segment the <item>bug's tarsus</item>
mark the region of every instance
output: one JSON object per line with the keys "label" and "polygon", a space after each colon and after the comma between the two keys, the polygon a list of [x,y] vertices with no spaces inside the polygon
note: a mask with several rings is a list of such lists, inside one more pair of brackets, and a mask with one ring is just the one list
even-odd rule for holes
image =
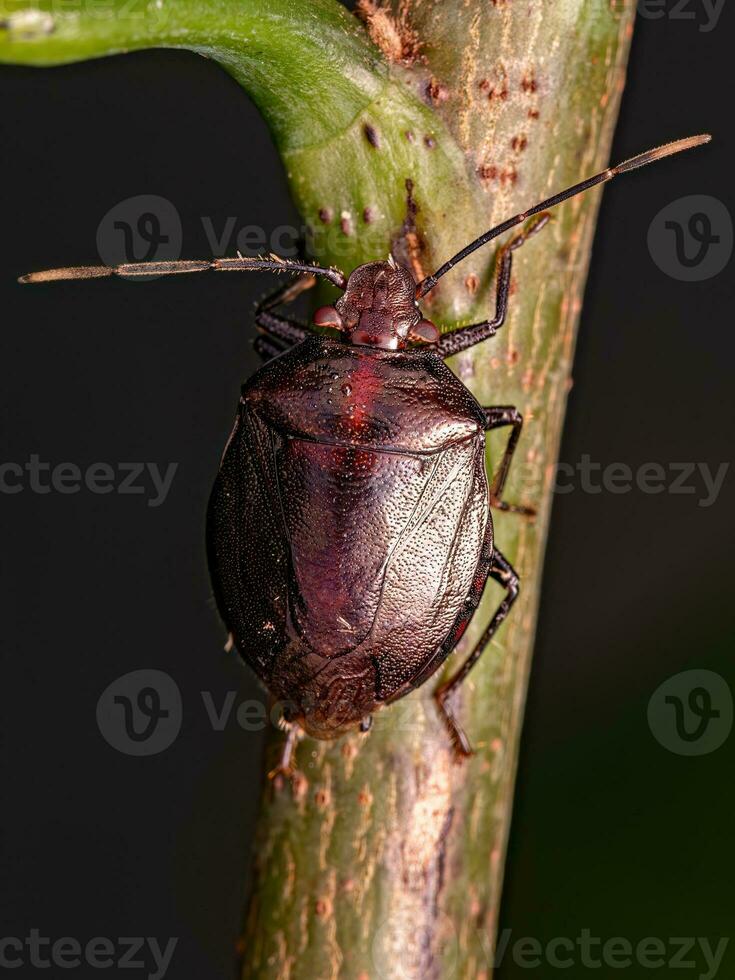
{"label": "bug's tarsus", "polygon": [[519,516],[526,517],[531,519],[537,517],[537,511],[534,507],[512,504],[507,502],[497,497],[490,495],[489,502],[490,507],[499,510],[503,512],[515,514]]}
{"label": "bug's tarsus", "polygon": [[291,780],[296,775],[297,771],[295,764],[295,750],[301,734],[297,724],[283,721],[280,726],[286,730],[286,738],[282,746],[280,756],[275,767],[269,771],[268,777],[277,787],[285,779]]}
{"label": "bug's tarsus", "polygon": [[519,232],[509,241],[505,247],[505,251],[512,252],[516,250],[543,229],[552,219],[551,213],[547,211],[543,211],[529,220],[523,229]]}
{"label": "bug's tarsus", "polygon": [[437,692],[435,696],[438,709],[447,730],[452,748],[454,753],[455,761],[460,763],[474,755],[474,751],[466,734],[457,719],[451,702],[443,692]]}
{"label": "bug's tarsus", "polygon": [[451,356],[467,349],[493,336],[504,323],[507,313],[512,271],[512,253],[546,226],[551,217],[546,211],[534,219],[501,250],[498,259],[498,268],[496,280],[496,304],[495,313],[492,319],[463,327],[443,335],[435,345],[435,350],[443,357]]}
{"label": "bug's tarsus", "polygon": [[546,210],[568,199],[618,175],[659,160],[667,156],[699,146],[711,141],[711,135],[705,134],[684,138],[644,152],[566,189],[524,211],[519,213],[484,233],[466,246],[448,260],[436,271],[417,284],[415,297],[420,298],[436,286],[439,279],[470,254],[485,244],[533,215]]}
{"label": "bug's tarsus", "polygon": [[264,257],[246,257],[220,258],[209,260],[184,260],[134,263],[126,263],[115,266],[87,266],[58,268],[31,273],[21,276],[18,281],[23,284],[31,284],[64,280],[74,280],[117,276],[128,278],[171,275],[212,271],[228,272],[268,271],[279,273],[305,274],[324,278],[340,289],[345,289],[347,279],[342,271],[333,267],[324,267],[311,263],[271,256]]}
{"label": "bug's tarsus", "polygon": [[299,276],[297,279],[287,283],[274,292],[265,297],[256,307],[256,316],[259,311],[271,310],[279,305],[291,303],[302,293],[316,285],[316,276],[312,273],[307,273]]}

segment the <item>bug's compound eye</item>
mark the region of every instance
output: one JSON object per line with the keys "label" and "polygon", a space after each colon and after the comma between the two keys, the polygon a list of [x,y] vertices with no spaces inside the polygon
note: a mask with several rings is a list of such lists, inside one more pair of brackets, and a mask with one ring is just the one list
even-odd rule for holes
{"label": "bug's compound eye", "polygon": [[318,308],[313,315],[313,321],[315,325],[325,327],[331,327],[340,330],[345,329],[342,318],[334,306],[329,305]]}
{"label": "bug's compound eye", "polygon": [[435,325],[429,320],[423,318],[411,328],[409,332],[409,340],[418,341],[426,343],[436,343],[439,338],[439,331]]}

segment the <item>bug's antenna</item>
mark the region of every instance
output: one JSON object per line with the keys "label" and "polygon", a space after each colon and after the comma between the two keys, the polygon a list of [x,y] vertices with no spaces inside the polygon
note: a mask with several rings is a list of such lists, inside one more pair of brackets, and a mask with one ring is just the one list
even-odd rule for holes
{"label": "bug's antenna", "polygon": [[25,284],[65,280],[99,278],[114,276],[130,277],[157,276],[211,271],[254,271],[265,270],[277,273],[308,273],[325,278],[338,288],[345,289],[346,277],[342,271],[333,267],[327,268],[301,261],[284,259],[272,254],[266,257],[246,257],[222,258],[210,260],[190,260],[130,263],[113,266],[91,266],[60,268],[31,273],[19,277],[19,282]]}
{"label": "bug's antenna", "polygon": [[486,232],[463,248],[440,267],[437,271],[423,279],[416,287],[416,298],[421,298],[435,286],[439,279],[470,254],[485,244],[533,215],[550,208],[596,185],[610,180],[615,176],[646,165],[670,155],[710,142],[712,138],[708,133],[686,138],[663,145],[640,154],[585,180],[518,214]]}

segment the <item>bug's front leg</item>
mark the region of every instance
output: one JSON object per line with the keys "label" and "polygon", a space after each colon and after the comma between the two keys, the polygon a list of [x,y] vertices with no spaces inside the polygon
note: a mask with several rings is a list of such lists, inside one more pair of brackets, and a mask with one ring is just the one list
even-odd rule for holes
{"label": "bug's front leg", "polygon": [[456,672],[435,691],[434,695],[440,715],[446,726],[456,753],[458,760],[472,755],[473,751],[467,737],[458,722],[452,703],[453,696],[464,681],[507,616],[519,593],[519,578],[512,566],[499,551],[495,550],[488,569],[485,584],[490,577],[506,589],[506,595],[498,607],[486,628],[469,655]]}
{"label": "bug's front leg", "polygon": [[273,311],[279,306],[292,302],[304,291],[314,286],[316,279],[314,275],[308,274],[284,285],[261,301],[256,307],[254,319],[260,334],[255,340],[253,345],[257,353],[265,360],[272,358],[295,344],[304,340],[309,334],[309,329],[304,325],[281,316]]}
{"label": "bug's front leg", "polygon": [[531,517],[536,515],[535,509],[526,506],[510,504],[501,499],[513,456],[519,440],[523,424],[523,417],[516,407],[510,406],[492,406],[483,408],[486,418],[485,430],[489,431],[511,425],[512,430],[504,453],[497,471],[492,480],[489,491],[490,506],[505,511]]}
{"label": "bug's front leg", "polygon": [[498,262],[498,271],[496,283],[496,310],[493,318],[479,323],[466,326],[444,335],[440,338],[435,347],[440,356],[447,357],[463,351],[493,336],[503,324],[507,314],[512,268],[512,253],[537,233],[547,224],[551,217],[548,212],[543,212],[529,222],[519,234],[500,250]]}

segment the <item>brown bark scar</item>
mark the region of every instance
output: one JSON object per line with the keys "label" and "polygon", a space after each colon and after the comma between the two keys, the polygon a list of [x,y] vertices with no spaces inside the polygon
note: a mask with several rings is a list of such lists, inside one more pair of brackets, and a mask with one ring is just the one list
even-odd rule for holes
{"label": "brown bark scar", "polygon": [[521,82],[521,88],[523,92],[532,94],[538,90],[538,83],[535,77],[535,71],[531,70],[525,74]]}
{"label": "brown bark scar", "polygon": [[415,217],[420,209],[413,196],[414,186],[412,179],[407,178],[405,183],[406,189],[406,216],[399,233],[392,241],[391,251],[401,264],[408,266],[411,270],[417,282],[424,278],[426,274],[421,257],[424,250],[424,242],[418,231]]}
{"label": "brown bark scar", "polygon": [[404,11],[397,18],[392,12],[390,5],[381,3],[376,0],[358,0],[355,10],[356,15],[365,23],[371,40],[381,51],[388,62],[411,66],[421,58],[422,43],[416,31],[409,24]]}
{"label": "brown bark scar", "polygon": [[445,102],[449,97],[449,90],[446,86],[433,76],[432,76],[426,84],[426,95],[428,100],[435,105]]}

